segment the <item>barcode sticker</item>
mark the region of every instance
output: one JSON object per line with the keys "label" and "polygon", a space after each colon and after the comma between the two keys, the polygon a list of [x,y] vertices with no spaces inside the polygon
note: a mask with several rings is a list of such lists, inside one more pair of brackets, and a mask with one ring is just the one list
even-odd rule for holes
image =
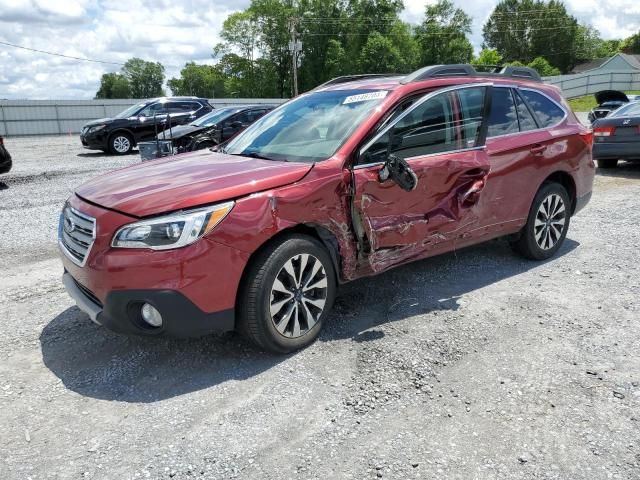
{"label": "barcode sticker", "polygon": [[376,92],[371,92],[363,94],[354,95],[346,97],[342,104],[347,104],[366,101],[382,99],[386,97],[389,91],[374,91]]}

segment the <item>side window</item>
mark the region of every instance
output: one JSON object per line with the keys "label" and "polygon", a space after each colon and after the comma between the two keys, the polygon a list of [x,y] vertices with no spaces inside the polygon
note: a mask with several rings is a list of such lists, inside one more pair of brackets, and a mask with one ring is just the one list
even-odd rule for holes
{"label": "side window", "polygon": [[198,109],[199,105],[194,104],[190,102],[169,102],[168,105],[169,113],[187,113]]}
{"label": "side window", "polygon": [[546,128],[557,124],[564,118],[565,114],[564,110],[560,108],[557,104],[545,96],[537,92],[529,90],[520,90],[521,95],[522,95],[532,109],[541,127]]}
{"label": "side window", "polygon": [[513,92],[515,93],[517,113],[520,127],[520,131],[525,131],[537,129],[538,127],[535,120],[530,111],[523,100],[518,92]]}
{"label": "side window", "polygon": [[486,87],[473,87],[458,90],[457,93],[460,105],[460,136],[462,148],[471,148],[477,146],[482,124],[484,107],[485,103]]}
{"label": "side window", "polygon": [[488,127],[487,136],[492,137],[514,133],[519,131],[518,120],[514,101],[510,88],[498,88],[494,87],[492,96],[491,107],[488,122]]}
{"label": "side window", "polygon": [[139,115],[146,117],[152,117],[155,115],[164,114],[168,112],[165,108],[165,104],[161,103],[154,103],[147,106]]}
{"label": "side window", "polygon": [[388,152],[396,155],[404,159],[419,156],[449,151],[458,149],[454,111],[455,92],[447,92],[435,96],[414,108],[392,125],[390,129],[370,146],[361,156],[359,163],[363,164],[384,162]]}
{"label": "side window", "polygon": [[232,122],[242,122],[240,123],[245,124],[249,123],[252,116],[250,111],[245,111],[235,116],[232,120]]}
{"label": "side window", "polygon": [[249,117],[250,115],[249,121],[252,122],[258,119],[263,116],[266,112],[265,110],[255,110],[248,113],[250,113]]}

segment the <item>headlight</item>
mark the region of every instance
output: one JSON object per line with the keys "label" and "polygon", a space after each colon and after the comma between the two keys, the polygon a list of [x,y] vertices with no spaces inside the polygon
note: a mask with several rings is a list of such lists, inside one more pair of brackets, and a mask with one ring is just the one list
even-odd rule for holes
{"label": "headlight", "polygon": [[123,248],[146,248],[156,250],[162,250],[179,248],[191,244],[213,229],[219,223],[224,219],[234,206],[234,201],[209,207],[170,215],[134,223],[124,226],[117,231],[112,242],[112,247]]}
{"label": "headlight", "polygon": [[107,126],[105,125],[96,125],[98,126],[93,126],[88,129],[87,133],[94,133],[105,128]]}

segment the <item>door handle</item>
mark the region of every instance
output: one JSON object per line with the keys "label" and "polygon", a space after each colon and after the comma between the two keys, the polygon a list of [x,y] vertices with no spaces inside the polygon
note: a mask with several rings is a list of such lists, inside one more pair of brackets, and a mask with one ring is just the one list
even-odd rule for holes
{"label": "door handle", "polygon": [[540,144],[534,144],[530,149],[531,153],[538,156],[543,154],[546,149],[546,145]]}

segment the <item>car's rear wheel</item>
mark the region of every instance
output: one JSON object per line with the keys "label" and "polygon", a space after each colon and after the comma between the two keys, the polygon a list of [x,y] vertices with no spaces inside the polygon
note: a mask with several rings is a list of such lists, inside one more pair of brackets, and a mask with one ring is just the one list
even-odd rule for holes
{"label": "car's rear wheel", "polygon": [[130,153],[133,148],[133,141],[130,135],[126,133],[116,133],[110,138],[109,143],[109,149],[111,153],[118,155],[124,155]]}
{"label": "car's rear wheel", "polygon": [[537,260],[544,260],[553,256],[563,244],[568,230],[570,221],[571,205],[568,193],[564,187],[557,183],[545,183],[537,193],[532,204],[526,225],[522,229],[518,239],[511,244],[517,252],[530,259]]}
{"label": "car's rear wheel", "polygon": [[617,167],[618,161],[617,159],[598,159],[597,162],[598,168],[608,169],[615,168]]}
{"label": "car's rear wheel", "polygon": [[241,294],[238,300],[239,329],[247,338],[260,347],[275,353],[285,353],[297,350],[310,344],[316,339],[334,300],[337,285],[335,273],[330,256],[322,244],[310,236],[297,234],[286,237],[281,241],[270,245],[260,252],[248,268]]}

